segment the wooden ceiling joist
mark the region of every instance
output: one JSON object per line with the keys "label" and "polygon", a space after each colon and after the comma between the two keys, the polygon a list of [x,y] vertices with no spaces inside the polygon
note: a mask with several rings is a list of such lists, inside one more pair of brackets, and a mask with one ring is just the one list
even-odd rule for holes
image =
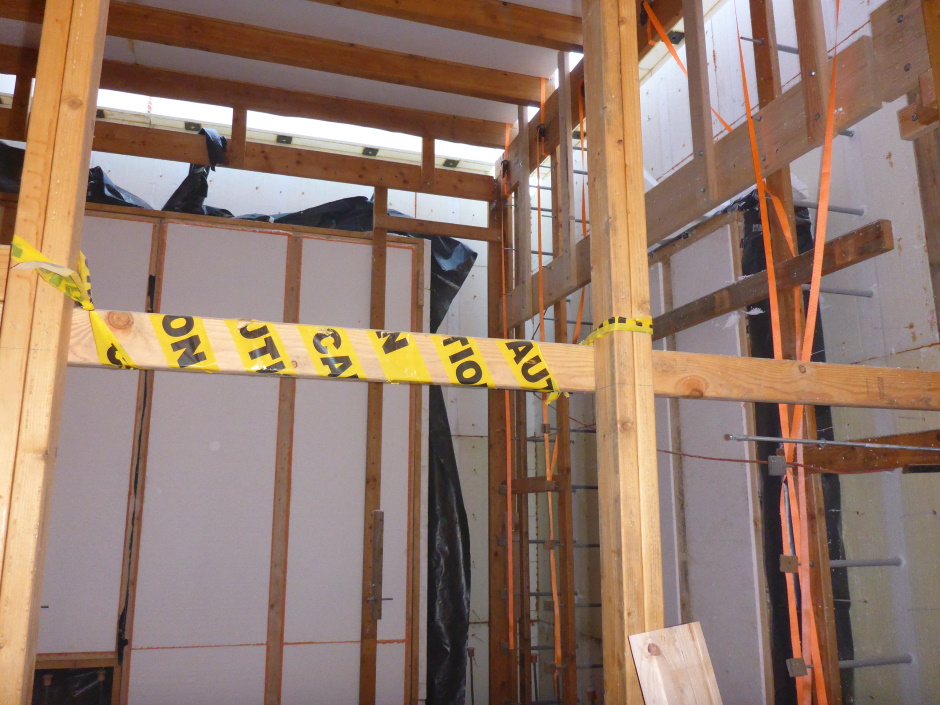
{"label": "wooden ceiling joist", "polygon": [[[505,138],[505,123],[463,117],[284,89],[113,61],[104,61],[101,79],[101,88],[151,96],[253,110],[283,116],[309,118],[374,128],[483,147],[503,148]],[[35,70],[37,50],[0,44],[0,73],[31,77]]]}
{"label": "wooden ceiling joist", "polygon": [[[124,2],[111,2],[107,35],[133,40],[202,51],[448,93],[512,104],[538,106],[540,99],[540,78],[507,71],[479,67],[249,25],[213,18]],[[41,24],[44,3],[36,0],[5,0],[0,6],[0,17]]]}
{"label": "wooden ceiling joist", "polygon": [[498,0],[413,0],[404,4],[399,0],[312,0],[323,4],[397,18],[551,49],[580,52],[582,48],[581,21],[578,17]]}

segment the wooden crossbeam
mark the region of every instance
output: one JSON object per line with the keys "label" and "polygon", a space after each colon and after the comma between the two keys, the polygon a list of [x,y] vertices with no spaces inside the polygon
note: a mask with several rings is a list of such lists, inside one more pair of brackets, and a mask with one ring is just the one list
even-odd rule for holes
{"label": "wooden crossbeam", "polygon": [[[496,190],[496,180],[486,175],[440,169],[429,191],[422,185],[421,166],[350,155],[329,153],[287,146],[250,142],[245,145],[243,164],[244,170],[372,186],[386,186],[390,188],[486,201],[491,200]],[[197,134],[99,121],[95,126],[93,149],[97,151],[200,164],[208,163],[205,138]],[[9,137],[0,126],[0,139]]]}
{"label": "wooden crossbeam", "polygon": [[582,51],[581,21],[578,17],[499,0],[414,0],[404,3],[399,0],[313,0],[323,4],[371,13],[532,45],[567,51]]}
{"label": "wooden crossbeam", "polygon": [[[652,351],[653,390],[656,396],[719,400],[822,405],[870,408],[940,410],[940,373],[917,370],[720,356],[692,353]],[[357,329],[335,329],[315,325],[319,332],[337,330],[361,363],[360,375],[352,381],[426,383],[447,386],[479,386],[466,368],[464,381],[459,383],[457,368],[465,358],[482,364],[496,389],[545,389],[547,385],[546,369],[559,391],[594,392],[594,349],[589,346],[487,338],[467,338],[411,333],[406,345],[393,333],[386,333],[379,345],[392,336],[390,348],[417,350],[425,367],[412,367],[396,378],[390,376],[375,345],[373,332]],[[180,318],[172,315],[101,311],[109,327],[140,369],[181,371],[180,364],[169,362],[167,349],[179,340],[170,335],[157,337],[165,319]],[[294,324],[270,323],[284,345],[275,345],[281,356],[265,362],[292,361],[295,378],[330,379],[332,353],[311,357],[312,329]],[[198,333],[213,353],[220,374],[259,374],[247,370],[226,320],[200,317],[204,332]],[[69,365],[101,366],[86,312],[76,309],[72,317]],[[472,348],[474,352],[449,363],[440,350],[452,346],[455,353]],[[338,344],[331,336],[324,341],[329,352]],[[182,348],[178,347],[172,352],[174,361]],[[256,328],[257,322],[241,321]]]}
{"label": "wooden crossbeam", "polygon": [[[209,52],[414,87],[521,105],[539,105],[540,78],[511,72],[485,68],[276,30],[127,2],[112,2],[108,25],[109,36]],[[41,22],[43,3],[31,0],[5,0],[0,7],[0,17],[30,22]]]}
{"label": "wooden crossbeam", "polygon": [[[768,296],[767,272],[760,272],[654,318],[654,339],[660,339],[707,321],[756,303]],[[835,272],[889,251],[893,249],[893,236],[890,221],[880,220],[826,243],[823,266],[823,275]],[[780,263],[776,269],[778,290],[799,286],[810,281],[812,273],[813,252],[808,252]]]}
{"label": "wooden crossbeam", "polygon": [[488,242],[498,242],[501,234],[493,228],[464,225],[387,215],[376,212],[374,218],[375,227],[385,228],[390,232],[445,236]]}
{"label": "wooden crossbeam", "polygon": [[[102,69],[101,88],[165,98],[241,108],[278,115],[309,118],[368,127],[485,147],[503,148],[505,138],[505,125],[499,122],[457,116],[312,93],[157,68],[105,60]],[[36,49],[0,44],[0,73],[32,76],[35,70]]]}
{"label": "wooden crossbeam", "polygon": [[861,439],[847,442],[916,446],[926,448],[936,447],[937,451],[917,450],[878,449],[854,446],[805,446],[804,451],[804,462],[827,470],[843,472],[855,472],[878,469],[923,465],[940,465],[940,431],[932,430],[922,432],[901,434]]}

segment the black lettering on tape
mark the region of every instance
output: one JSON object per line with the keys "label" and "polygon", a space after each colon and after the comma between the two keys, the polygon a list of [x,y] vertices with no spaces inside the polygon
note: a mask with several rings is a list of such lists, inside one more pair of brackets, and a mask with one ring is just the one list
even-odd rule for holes
{"label": "black lettering on tape", "polygon": [[334,349],[339,349],[342,344],[342,339],[339,333],[334,329],[329,329],[316,334],[313,339],[313,343],[314,347],[320,354],[327,355],[329,352],[327,348],[323,343],[326,340],[332,340]]}
{"label": "black lettering on tape", "polygon": [[187,336],[192,331],[195,326],[194,318],[187,316],[176,316],[166,315],[162,317],[162,326],[165,333],[170,336],[177,337]]}
{"label": "black lettering on tape", "polygon": [[260,346],[248,352],[249,358],[255,360],[264,357],[269,357],[273,362],[256,371],[263,373],[276,372],[284,370],[286,366],[272,336],[267,325],[261,325],[254,329],[249,329],[249,324],[239,328],[239,332],[243,338],[250,340],[263,339]]}
{"label": "black lettering on tape", "polygon": [[181,368],[185,368],[204,361],[208,358],[204,352],[199,351],[202,341],[198,335],[193,335],[186,338],[175,341],[170,346],[173,351],[180,353],[177,360],[177,365]]}
{"label": "black lettering on tape", "polygon": [[396,332],[377,332],[378,338],[384,338],[382,345],[382,349],[385,354],[390,354],[395,351],[403,349],[409,346],[410,342],[406,333]]}

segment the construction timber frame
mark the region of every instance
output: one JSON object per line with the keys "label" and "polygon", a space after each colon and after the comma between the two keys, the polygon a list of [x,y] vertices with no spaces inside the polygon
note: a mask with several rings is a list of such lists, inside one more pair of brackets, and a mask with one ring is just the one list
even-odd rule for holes
{"label": "construction timber frame", "polygon": [[[55,262],[74,263],[79,249],[90,150],[206,164],[203,138],[188,133],[95,121],[96,93],[100,87],[231,106],[236,115],[227,167],[371,186],[460,197],[489,203],[491,223],[485,228],[409,220],[409,231],[460,236],[496,245],[489,248],[489,337],[522,337],[523,325],[549,305],[565,321],[564,298],[591,283],[594,321],[649,316],[648,249],[755,183],[745,125],[716,142],[711,136],[701,3],[656,0],[657,14],[667,27],[686,16],[695,158],[644,195],[637,63],[648,42],[636,0],[583,0],[583,20],[489,0],[422,1],[337,0],[331,4],[557,49],[584,49],[584,62],[570,70],[533,119],[522,118],[508,151],[508,175],[496,178],[434,168],[434,139],[502,148],[506,129],[501,123],[318,96],[101,60],[106,34],[531,106],[540,104],[537,78],[351,46],[340,51],[337,43],[109,0],[4,0],[0,17],[43,24],[39,51],[0,45],[0,72],[18,75],[13,109],[0,109],[0,138],[26,140],[26,158],[15,224],[5,217],[0,243],[17,234]],[[633,705],[643,702],[627,637],[664,627],[653,396],[940,410],[940,373],[652,351],[652,336],[617,331],[588,348],[570,345],[565,336],[544,347],[562,389],[595,393],[602,558],[604,688],[607,705]],[[87,324],[64,297],[28,271],[9,270],[9,252],[0,248],[0,700],[11,705],[31,702],[48,497],[54,464],[66,364],[97,364],[88,352]],[[908,92],[925,91],[921,76],[940,77],[940,4],[937,0],[890,0],[872,14],[872,37],[861,36],[840,51],[836,127],[843,130]],[[781,90],[770,3],[751,0],[754,37],[766,40],[756,50],[760,96],[757,140],[765,171],[788,194],[789,163],[823,144],[814,116],[825,112],[828,65],[818,0],[796,2],[802,82],[786,91]],[[507,404],[507,391],[522,388],[506,373],[489,394],[490,701],[499,705],[527,701],[519,639],[511,638],[506,548],[513,539],[505,507],[507,446],[518,436],[520,403]],[[426,145],[421,166],[248,142],[244,125],[248,109],[338,121],[420,135]],[[532,250],[528,219],[509,216],[509,193],[518,213],[528,214],[530,176],[545,156],[555,154],[557,188],[552,192],[560,229],[540,287],[527,259],[505,262],[499,251]],[[584,87],[592,232],[579,240],[574,225],[570,146],[582,83]],[[820,581],[821,653],[831,702],[840,702],[838,667],[825,588],[825,524],[817,522],[815,580]],[[890,249],[890,224],[873,224],[870,230],[831,247],[833,268]],[[375,702],[373,625],[364,613],[360,703]],[[728,298],[713,296],[671,319],[671,333],[718,315]],[[373,284],[382,282],[386,231],[402,225],[386,215],[375,223]],[[792,297],[805,278],[805,263],[779,262],[781,291]],[[382,374],[370,377],[369,408],[381,405]],[[48,660],[55,663],[110,663],[108,654]],[[134,360],[144,369],[159,369],[161,362],[142,348]],[[371,324],[381,329],[385,302],[373,296]],[[292,415],[289,380],[282,380],[281,414]],[[371,428],[369,477],[376,478],[377,433]],[[107,317],[119,333],[139,312]],[[565,657],[573,670],[571,619],[567,619]],[[265,705],[280,703],[280,690],[273,685],[265,695]],[[431,383],[451,384],[451,377],[431,369]],[[767,290],[728,293],[736,303]],[[296,323],[296,308],[285,309],[286,324]],[[574,705],[572,688],[563,689],[564,703]],[[36,77],[32,107],[26,87]],[[794,336],[797,323],[788,321],[785,335]],[[511,491],[525,493],[527,477]]]}

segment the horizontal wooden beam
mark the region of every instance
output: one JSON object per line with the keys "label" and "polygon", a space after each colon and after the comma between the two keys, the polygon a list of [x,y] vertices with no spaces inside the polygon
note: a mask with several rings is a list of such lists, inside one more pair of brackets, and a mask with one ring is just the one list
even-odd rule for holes
{"label": "horizontal wooden beam", "polygon": [[117,653],[113,652],[78,652],[74,653],[40,653],[36,655],[36,670],[67,669],[85,669],[114,667],[118,665]]}
{"label": "horizontal wooden beam", "polygon": [[[195,372],[201,364],[221,374],[288,374],[296,378],[328,379],[332,373],[356,375],[355,381],[429,383],[450,386],[481,386],[485,383],[500,389],[545,389],[550,385],[563,392],[594,392],[594,349],[589,346],[421,334],[367,331],[280,323],[267,323],[126,312],[99,312],[137,368],[180,371],[182,365]],[[655,395],[697,399],[928,410],[940,410],[940,372],[735,357],[661,351],[653,351],[653,382]],[[87,311],[74,309],[68,362],[74,365],[101,366]]]}
{"label": "horizontal wooden beam", "polygon": [[[250,142],[246,145],[243,170],[370,186],[383,186],[400,190],[486,201],[492,201],[497,195],[496,180],[489,176],[452,170],[439,169],[431,186],[427,188],[422,182],[420,165],[407,164],[363,157],[323,152],[301,148]],[[95,127],[93,150],[98,151],[188,163],[208,164],[208,156],[204,137],[193,133],[98,121]],[[0,139],[10,137],[0,132]]]}
{"label": "horizontal wooden beam", "polygon": [[375,227],[384,228],[391,232],[400,233],[406,233],[431,236],[447,236],[472,240],[495,242],[500,242],[500,232],[494,228],[447,223],[387,215],[376,212],[374,220]]}
{"label": "horizontal wooden beam", "polygon": [[581,18],[500,0],[410,0],[404,3],[399,0],[313,0],[323,4],[382,15],[531,45],[566,51],[582,51]]}
{"label": "horizontal wooden beam", "polygon": [[554,480],[549,480],[544,477],[520,477],[512,479],[512,494],[528,494],[552,492],[557,492],[559,488],[559,483]]}
{"label": "horizontal wooden beam", "polygon": [[[505,140],[505,123],[398,107],[193,74],[114,61],[104,61],[101,80],[101,88],[151,96],[253,110],[283,116],[308,118],[368,127],[490,148],[503,148]],[[34,76],[37,51],[31,48],[0,45],[0,73]]]}
{"label": "horizontal wooden beam", "polygon": [[878,469],[923,465],[940,465],[940,431],[932,430],[923,432],[868,438],[849,442],[915,446],[927,448],[934,447],[935,451],[922,451],[881,449],[852,446],[824,446],[820,447],[808,446],[804,447],[804,463],[833,471],[854,472]]}
{"label": "horizontal wooden beam", "polygon": [[[266,28],[127,2],[111,2],[107,35],[133,40],[185,48],[408,86],[515,104],[537,106],[540,100],[540,78],[511,72],[485,68]],[[44,3],[37,0],[5,0],[0,6],[0,17],[37,23],[41,22]]]}
{"label": "horizontal wooden beam", "polygon": [[[750,276],[655,318],[653,326],[655,339],[660,339],[761,301],[768,297],[768,276],[766,271]],[[889,251],[893,249],[893,235],[890,221],[880,220],[826,243],[823,264],[823,275],[832,273]],[[778,264],[776,270],[778,289],[786,289],[808,283],[812,276],[813,252],[808,252]]]}

